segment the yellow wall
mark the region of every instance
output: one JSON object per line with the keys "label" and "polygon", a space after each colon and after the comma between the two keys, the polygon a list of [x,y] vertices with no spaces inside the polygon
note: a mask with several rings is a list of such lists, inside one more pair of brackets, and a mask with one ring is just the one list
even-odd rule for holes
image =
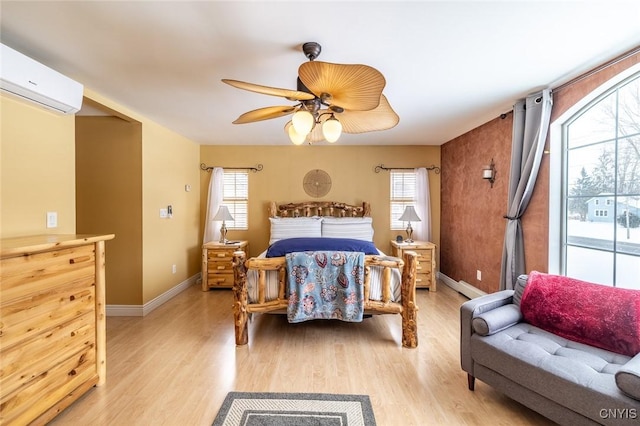
{"label": "yellow wall", "polygon": [[[143,272],[144,279],[143,299],[146,303],[171,288],[176,284],[201,271],[201,237],[199,233],[200,211],[199,164],[199,145],[152,122],[146,122],[143,126]],[[172,205],[173,215],[171,219],[160,218],[159,209]],[[172,274],[172,267],[175,263],[177,270],[176,274]],[[185,189],[186,185],[192,186],[188,193]]]}
{"label": "yellow wall", "polygon": [[[140,305],[150,301],[200,272],[201,235],[199,229],[200,192],[199,145],[86,88],[85,95],[93,103],[97,103],[140,122],[142,126],[142,154],[138,170],[142,185],[142,196],[137,205],[131,206],[128,196],[113,201],[114,209],[140,209],[142,217],[130,219],[142,224],[142,249],[133,252],[142,259],[142,281],[122,286],[122,291],[113,292],[110,282],[107,277],[107,303]],[[75,116],[64,116],[0,94],[1,120],[1,203],[0,207],[1,237],[7,237],[53,233],[76,233]],[[47,211],[56,211],[58,215],[58,228],[46,229],[46,215]],[[174,214],[172,219],[159,219],[159,209],[173,204]],[[111,257],[127,256],[107,246],[107,266]],[[127,155],[115,149],[110,155]],[[184,192],[187,184],[192,186],[191,192]],[[175,263],[176,273],[171,272]]]}
{"label": "yellow wall", "polygon": [[142,125],[136,121],[129,121],[113,116],[77,116],[76,122],[76,190],[77,232],[89,234],[115,234],[116,238],[105,243],[108,256],[106,269],[107,291],[107,304],[142,304]]}
{"label": "yellow wall", "polygon": [[[3,94],[0,96],[1,182],[0,236],[4,238],[27,235],[62,233],[75,234],[75,173],[74,116],[65,116]],[[58,228],[46,228],[46,214],[50,210],[58,213]]]}
{"label": "yellow wall", "polygon": [[[175,286],[200,272],[201,258],[201,237],[199,233],[199,212],[200,200],[199,175],[199,145],[180,135],[92,91],[85,88],[85,96],[90,100],[142,124],[142,197],[141,201],[142,219],[142,285],[130,289],[124,296],[128,302],[123,304],[143,304],[149,302]],[[170,203],[173,208],[173,217],[169,219],[160,219],[159,214],[160,208],[166,208]],[[193,188],[189,193],[184,190],[187,183]],[[172,267],[175,263],[177,272],[172,274]]]}
{"label": "yellow wall", "polygon": [[[337,145],[297,146],[200,146],[201,161],[210,166],[233,167],[263,165],[265,169],[256,173],[249,173],[249,231],[229,231],[228,239],[247,239],[250,243],[250,255],[256,256],[267,248],[270,228],[268,219],[267,208],[270,201],[281,203],[302,201],[312,199],[304,191],[302,184],[304,174],[313,169],[322,169],[330,175],[333,184],[330,192],[319,200],[339,201],[351,204],[359,204],[365,201],[371,204],[375,232],[374,241],[382,251],[390,252],[389,240],[400,234],[405,235],[404,231],[390,230],[389,181],[389,172],[374,173],[374,167],[382,163],[388,167],[421,167],[440,164],[440,146],[341,146],[338,141]],[[439,245],[440,237],[440,175],[429,171],[432,213],[432,241]],[[201,199],[201,236],[204,223],[208,184],[211,174],[203,171],[200,175]]]}

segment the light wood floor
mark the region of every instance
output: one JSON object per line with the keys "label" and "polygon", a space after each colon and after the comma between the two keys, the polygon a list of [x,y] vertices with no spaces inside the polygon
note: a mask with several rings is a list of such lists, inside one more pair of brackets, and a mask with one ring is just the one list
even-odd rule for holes
{"label": "light wood floor", "polygon": [[407,349],[401,347],[401,321],[399,315],[374,316],[361,323],[348,323],[337,321],[316,321],[289,325],[283,315],[257,315],[249,326],[249,346],[235,347],[231,310],[232,294],[227,290],[202,292],[198,286],[192,286],[145,317],[109,317],[107,323],[107,385],[94,388],[55,419],[53,425],[210,425],[228,391],[345,393],[369,395],[378,425],[547,425],[552,423],[529,409],[509,399],[482,382],[476,382],[475,392],[468,391],[466,375],[459,367],[459,305],[467,299],[441,283],[436,294],[419,289],[419,348]]}

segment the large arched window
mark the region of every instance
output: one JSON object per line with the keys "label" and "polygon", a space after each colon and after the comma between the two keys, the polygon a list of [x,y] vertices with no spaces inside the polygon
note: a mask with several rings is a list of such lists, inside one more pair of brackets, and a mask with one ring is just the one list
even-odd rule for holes
{"label": "large arched window", "polygon": [[636,72],[599,94],[562,123],[562,180],[560,213],[561,219],[559,248],[561,273],[571,277],[613,286],[640,289],[640,187],[640,72]]}

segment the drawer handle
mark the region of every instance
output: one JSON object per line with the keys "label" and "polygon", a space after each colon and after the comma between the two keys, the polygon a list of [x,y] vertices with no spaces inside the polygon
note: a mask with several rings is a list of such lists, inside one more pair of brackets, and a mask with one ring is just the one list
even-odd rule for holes
{"label": "drawer handle", "polygon": [[225,279],[223,278],[219,278],[215,280],[215,281],[219,283],[221,282],[225,282]]}
{"label": "drawer handle", "polygon": [[227,268],[226,267],[221,265],[219,266],[217,266],[218,271],[219,270],[223,270]]}
{"label": "drawer handle", "polygon": [[216,256],[220,258],[222,258],[226,257],[226,254],[224,253],[216,253]]}

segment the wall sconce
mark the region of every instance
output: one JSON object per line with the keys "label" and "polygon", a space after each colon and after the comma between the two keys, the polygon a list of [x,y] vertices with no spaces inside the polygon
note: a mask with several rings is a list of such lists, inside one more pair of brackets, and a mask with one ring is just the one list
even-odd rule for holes
{"label": "wall sconce", "polygon": [[496,172],[495,168],[495,164],[493,159],[492,157],[490,165],[483,166],[483,168],[482,177],[490,182],[492,188],[495,181]]}

